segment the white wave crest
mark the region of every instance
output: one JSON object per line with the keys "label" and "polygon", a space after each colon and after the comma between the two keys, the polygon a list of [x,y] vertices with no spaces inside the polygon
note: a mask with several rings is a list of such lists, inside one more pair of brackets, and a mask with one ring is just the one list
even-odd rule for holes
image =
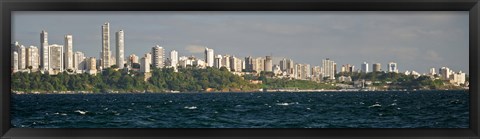
{"label": "white wave crest", "polygon": [[183,108],[188,109],[197,109],[197,107],[195,106],[186,106]]}

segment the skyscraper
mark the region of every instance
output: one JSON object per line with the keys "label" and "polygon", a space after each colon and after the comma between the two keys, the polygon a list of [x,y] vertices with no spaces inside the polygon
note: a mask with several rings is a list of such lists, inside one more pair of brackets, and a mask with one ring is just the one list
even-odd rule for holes
{"label": "skyscraper", "polygon": [[286,66],[287,71],[287,75],[293,75],[294,73],[294,64],[293,60],[289,59],[287,59]]}
{"label": "skyscraper", "polygon": [[376,63],[372,65],[373,69],[373,72],[380,72],[381,70],[381,64],[380,63]]}
{"label": "skyscraper", "polygon": [[83,53],[79,51],[78,51],[74,53],[74,63],[73,61],[74,68],[77,73],[82,73],[84,69],[85,70],[86,69],[85,66],[86,65],[85,62],[85,58],[84,53]]}
{"label": "skyscraper", "polygon": [[441,76],[443,80],[448,80],[451,78],[449,77],[452,73],[452,71],[447,67],[443,67],[439,69],[439,73]]}
{"label": "skyscraper", "polygon": [[282,71],[286,71],[287,69],[287,59],[285,58],[283,58],[280,62],[279,64],[280,68]]}
{"label": "skyscraper", "polygon": [[96,61],[97,61],[95,57],[89,57],[91,58],[87,58],[87,73],[89,74],[96,75],[97,71],[96,65],[97,67]]}
{"label": "skyscraper", "polygon": [[224,55],[222,59],[222,63],[221,61],[222,66],[220,67],[224,67],[228,69],[229,72],[230,70],[230,55]]}
{"label": "skyscraper", "polygon": [[214,66],[214,67],[220,69],[222,65],[222,55],[218,55],[215,57]]}
{"label": "skyscraper", "polygon": [[129,59],[132,64],[135,63],[139,63],[139,57],[134,54],[131,54],[129,57]]}
{"label": "skyscraper", "polygon": [[205,50],[205,62],[206,62],[208,67],[213,67],[214,65],[214,50],[212,49],[210,49],[206,47]]}
{"label": "skyscraper", "polygon": [[335,79],[335,75],[334,71],[335,73],[334,64],[336,63],[328,58],[327,58],[323,60],[322,61],[322,67],[324,75],[324,77],[329,77],[329,79]]}
{"label": "skyscraper", "polygon": [[388,67],[388,72],[393,72],[398,73],[398,69],[397,64],[398,63],[390,62],[389,61],[388,65],[387,69]]}
{"label": "skyscraper", "polygon": [[18,55],[17,51],[14,51],[12,55],[12,70],[14,73],[18,71]]}
{"label": "skyscraper", "polygon": [[353,65],[347,64],[346,65],[342,65],[341,70],[341,72],[345,72],[349,73],[354,72],[355,68]]}
{"label": "skyscraper", "polygon": [[65,57],[64,59],[65,69],[69,69],[73,70],[74,69],[73,58],[73,42],[72,42],[73,40],[72,35],[65,35],[65,47],[64,51],[65,49],[64,57]]}
{"label": "skyscraper", "polygon": [[38,48],[34,46],[31,46],[26,48],[26,67],[27,69],[31,69],[33,71],[37,71],[39,68],[39,52]]}
{"label": "skyscraper", "polygon": [[26,66],[27,58],[26,60],[27,53],[26,55],[26,50],[25,46],[21,45],[17,45],[17,49],[16,47],[18,54],[18,68],[19,70],[23,70],[27,68]]}
{"label": "skyscraper", "polygon": [[321,76],[321,67],[319,66],[314,66],[311,68],[311,72],[312,76],[311,76],[313,81],[321,81],[320,74]]}
{"label": "skyscraper", "polygon": [[144,58],[143,56],[140,60],[140,72],[145,73],[149,73],[150,71],[150,64],[148,60],[148,58],[146,55]]}
{"label": "skyscraper", "polygon": [[334,69],[334,74],[338,73],[337,72],[337,63],[334,63],[334,67],[333,65]]}
{"label": "skyscraper", "polygon": [[49,57],[50,57],[49,53],[50,49],[49,51],[48,37],[48,33],[45,31],[43,29],[40,35],[40,48],[41,50],[40,55],[41,59],[40,57],[41,63],[40,61],[41,68],[42,70],[47,71],[49,70]]}
{"label": "skyscraper", "polygon": [[265,59],[262,57],[258,57],[254,59],[253,60],[253,64],[252,64],[254,72],[255,70],[256,72],[257,73],[261,73],[259,72],[264,71],[265,67]]}
{"label": "skyscraper", "polygon": [[101,56],[102,54],[101,61],[102,61],[101,65],[102,69],[105,69],[110,67],[111,65],[111,57],[110,44],[110,40],[109,23],[107,22],[103,25],[102,26],[102,49]]}
{"label": "skyscraper", "polygon": [[368,73],[369,71],[368,67],[368,63],[367,62],[363,62],[363,64],[361,66],[361,71],[364,73]]}
{"label": "skyscraper", "polygon": [[237,71],[238,73],[238,69],[237,64],[238,58],[235,57],[235,56],[231,56],[233,57],[230,57],[229,61],[230,60],[229,64],[230,62],[230,67],[231,71]]}
{"label": "skyscraper", "polygon": [[268,72],[271,72],[273,67],[272,59],[271,56],[266,56],[264,70]]}
{"label": "skyscraper", "polygon": [[176,69],[177,68],[178,60],[178,52],[176,50],[172,50],[170,53],[170,62],[171,60],[170,65],[171,66]]}
{"label": "skyscraper", "polygon": [[250,56],[246,57],[245,58],[245,70],[249,72],[253,71],[253,63],[254,61],[252,57]]}
{"label": "skyscraper", "polygon": [[49,46],[50,48],[50,58],[49,62],[51,70],[53,70],[53,74],[55,74],[59,72],[63,72],[64,68],[63,69],[64,65],[63,57],[64,47],[62,45],[54,44],[53,44]]}
{"label": "skyscraper", "polygon": [[156,46],[152,48],[152,61],[151,61],[154,67],[157,68],[163,68],[164,66],[164,48],[159,46],[160,45],[156,45]]}
{"label": "skyscraper", "polygon": [[125,31],[121,30],[117,32],[116,33],[116,64],[120,70],[124,68],[124,32]]}
{"label": "skyscraper", "polygon": [[431,68],[429,74],[431,75],[435,75],[436,73],[436,72],[435,68]]}

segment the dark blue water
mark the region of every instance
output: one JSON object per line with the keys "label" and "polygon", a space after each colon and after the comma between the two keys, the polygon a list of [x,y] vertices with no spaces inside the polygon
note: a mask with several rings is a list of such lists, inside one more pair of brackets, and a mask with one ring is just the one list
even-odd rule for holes
{"label": "dark blue water", "polygon": [[415,92],[351,92],[283,93],[189,93],[167,94],[112,94],[38,95],[13,95],[11,108],[12,126],[18,128],[153,128],[469,128],[469,95],[467,91],[417,91]]}

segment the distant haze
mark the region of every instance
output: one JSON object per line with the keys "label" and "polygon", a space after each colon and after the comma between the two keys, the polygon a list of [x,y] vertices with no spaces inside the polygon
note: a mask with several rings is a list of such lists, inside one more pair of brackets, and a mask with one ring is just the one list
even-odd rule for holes
{"label": "distant haze", "polygon": [[370,71],[372,63],[382,63],[382,69],[386,69],[386,64],[391,61],[396,62],[401,72],[414,70],[421,73],[428,72],[429,68],[439,68],[445,66],[457,72],[461,70],[469,74],[469,40],[468,11],[442,12],[346,12],[296,12],[292,11],[284,12],[222,12],[165,11],[153,12],[105,12],[33,11],[18,11],[12,13],[12,42],[17,41],[24,45],[40,46],[40,31],[47,30],[49,37],[49,44],[64,44],[64,35],[73,34],[73,51],[82,51],[89,57],[98,57],[101,50],[101,26],[106,22],[110,23],[111,46],[112,54],[115,54],[115,32],[121,30],[125,31],[125,56],[132,54],[141,56],[150,51],[152,46],[161,45],[166,49],[166,57],[171,50],[177,50],[180,56],[188,56],[193,55],[203,59],[204,46],[215,50],[215,54],[228,54],[243,58],[247,56],[257,57],[261,56],[272,55],[276,61],[283,57],[293,59],[295,63],[307,63],[313,66],[320,65],[322,59],[329,58],[335,61],[338,69],[345,64],[353,64],[358,69],[364,61],[368,62]]}

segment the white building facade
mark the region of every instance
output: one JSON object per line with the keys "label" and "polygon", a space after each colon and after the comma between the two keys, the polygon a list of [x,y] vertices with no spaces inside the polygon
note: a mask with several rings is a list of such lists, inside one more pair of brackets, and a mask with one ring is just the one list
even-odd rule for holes
{"label": "white building facade", "polygon": [[164,66],[165,55],[164,52],[164,48],[159,46],[160,45],[156,45],[156,46],[152,48],[152,61],[151,61],[153,65],[153,67],[158,68],[163,68]]}
{"label": "white building facade", "polygon": [[119,69],[123,69],[124,67],[125,62],[124,61],[124,32],[123,30],[119,30],[121,31],[116,32],[116,55],[115,61],[116,59],[116,65],[117,65]]}
{"label": "white building facade", "polygon": [[102,63],[101,64],[102,69],[110,68],[112,59],[111,61],[112,55],[111,57],[110,42],[110,31],[109,24],[108,22],[103,25],[102,26],[102,44],[101,59]]}
{"label": "white building facade", "polygon": [[213,49],[205,48],[205,58],[206,66],[211,67],[215,66],[214,65],[214,51]]}

